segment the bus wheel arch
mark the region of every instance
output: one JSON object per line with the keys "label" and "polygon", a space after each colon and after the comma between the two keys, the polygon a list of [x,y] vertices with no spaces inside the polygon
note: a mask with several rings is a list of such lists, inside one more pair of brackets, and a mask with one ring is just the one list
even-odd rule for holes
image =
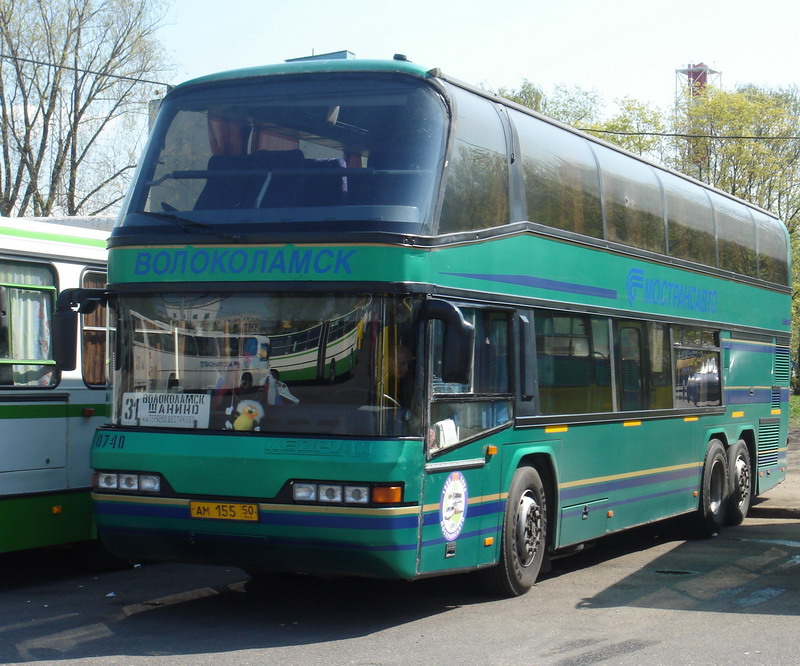
{"label": "bus wheel arch", "polygon": [[729,501],[730,485],[727,453],[723,442],[714,436],[708,443],[704,460],[700,491],[700,500],[695,519],[697,535],[706,538],[714,536],[720,531],[725,524]]}
{"label": "bus wheel arch", "polygon": [[522,595],[535,583],[544,562],[548,543],[549,505],[545,483],[536,467],[528,464],[521,464],[516,470],[511,482],[503,518],[500,551],[500,560],[498,564],[480,572],[481,582],[488,591],[504,596],[511,597]]}
{"label": "bus wheel arch", "polygon": [[727,452],[729,481],[729,496],[726,520],[727,525],[740,525],[748,513],[754,494],[754,486],[755,480],[753,472],[751,449],[743,437],[729,447]]}

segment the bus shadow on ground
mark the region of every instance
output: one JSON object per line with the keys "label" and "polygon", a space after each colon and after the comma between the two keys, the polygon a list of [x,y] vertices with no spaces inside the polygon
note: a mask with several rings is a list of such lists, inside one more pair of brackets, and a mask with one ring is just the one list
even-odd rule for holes
{"label": "bus shadow on ground", "polygon": [[[64,608],[45,591],[55,587],[49,578],[24,590],[28,600],[33,596],[33,604],[20,597],[16,613],[0,612],[0,662],[55,661],[99,657],[126,656],[190,655],[319,644],[357,638],[420,619],[431,618],[462,606],[493,601],[469,574],[412,582],[345,578],[325,581],[311,576],[276,576],[268,581],[250,579],[240,570],[228,570],[227,578],[236,582],[208,587],[174,585],[175,592],[156,599],[141,600],[149,585],[140,581],[160,567],[146,565],[139,571],[118,572],[100,580],[102,586],[88,598]],[[66,586],[92,587],[98,577],[68,577]],[[108,589],[120,590],[115,596],[101,593]],[[213,571],[219,567],[203,567],[199,569]]]}
{"label": "bus shadow on ground", "polygon": [[[501,604],[527,604],[538,589],[517,600],[497,600],[482,591],[474,575],[449,576],[412,582],[345,578],[328,580],[296,575],[276,576],[263,580],[250,579],[241,570],[216,567],[186,567],[182,565],[148,565],[98,576],[63,571],[59,576],[37,574],[24,585],[12,586],[8,569],[0,578],[3,595],[0,605],[0,662],[56,661],[125,655],[131,657],[197,655],[310,645],[324,657],[327,644],[363,637],[420,620],[431,620],[441,627],[444,614],[462,607]],[[625,574],[614,584],[576,603],[576,609],[626,607],[688,611],[798,615],[800,547],[795,539],[797,522],[773,521],[730,528],[714,539],[687,541],[684,522],[666,521],[602,539],[595,548],[555,561],[551,572],[543,577],[542,587],[568,584],[568,578],[594,566],[615,565]],[[641,552],[654,548],[660,551],[640,567]]]}
{"label": "bus shadow on ground", "polygon": [[[669,524],[666,531],[641,532],[637,537],[651,544],[675,542],[669,551],[594,596],[583,600],[577,608],[599,608],[630,607],[724,613],[800,616],[800,607],[796,602],[800,588],[800,542],[797,538],[797,521],[771,521],[767,524],[748,523],[725,529],[715,538],[683,541],[672,539]],[[633,552],[624,535],[611,538],[607,547],[585,555],[585,566],[592,566],[600,561]],[[573,566],[582,564],[576,561]]]}

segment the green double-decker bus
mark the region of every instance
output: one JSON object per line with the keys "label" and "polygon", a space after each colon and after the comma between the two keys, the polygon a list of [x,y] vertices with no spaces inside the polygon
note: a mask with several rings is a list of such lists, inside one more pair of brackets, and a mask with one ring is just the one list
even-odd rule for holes
{"label": "green double-decker bus", "polygon": [[752,499],[785,477],[789,380],[789,249],[784,224],[765,211],[432,70],[399,60],[298,62],[222,73],[178,85],[165,96],[140,166],[109,243],[108,288],[62,293],[60,319],[68,328],[76,307],[108,302],[113,309],[112,418],[93,438],[94,504],[98,532],[107,548],[123,557],[236,565],[255,575],[300,572],[408,579],[475,570],[489,588],[504,595],[522,594],[534,583],[545,559],[614,532],[673,516],[691,514],[695,530],[708,535],[745,517]]}

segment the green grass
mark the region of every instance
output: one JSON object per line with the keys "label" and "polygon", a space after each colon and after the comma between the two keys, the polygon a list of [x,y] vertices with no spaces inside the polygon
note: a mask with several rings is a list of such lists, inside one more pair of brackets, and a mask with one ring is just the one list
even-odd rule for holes
{"label": "green grass", "polygon": [[793,429],[800,428],[800,395],[790,395],[789,416],[789,427]]}

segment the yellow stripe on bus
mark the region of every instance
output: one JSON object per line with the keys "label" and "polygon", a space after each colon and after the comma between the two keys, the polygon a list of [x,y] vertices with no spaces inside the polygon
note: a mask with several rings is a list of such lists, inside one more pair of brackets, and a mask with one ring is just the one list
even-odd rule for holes
{"label": "yellow stripe on bus", "polygon": [[604,482],[640,477],[655,474],[678,470],[697,468],[703,466],[703,461],[689,463],[659,468],[655,468],[620,474],[600,477],[593,477],[559,484],[559,488],[563,489]]}

